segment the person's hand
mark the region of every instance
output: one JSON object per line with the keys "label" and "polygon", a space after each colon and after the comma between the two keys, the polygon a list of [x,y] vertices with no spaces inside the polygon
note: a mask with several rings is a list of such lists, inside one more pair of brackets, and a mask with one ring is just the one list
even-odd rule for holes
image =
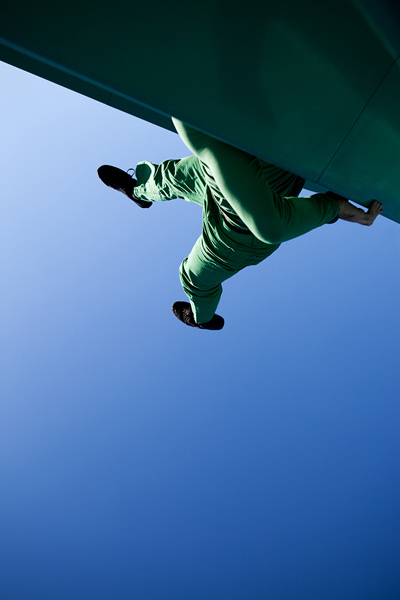
{"label": "person's hand", "polygon": [[361,209],[356,207],[346,200],[339,197],[340,199],[337,198],[339,203],[339,218],[351,222],[357,223],[368,226],[371,226],[375,220],[377,216],[383,212],[383,205],[376,200],[372,200],[367,212],[366,212]]}

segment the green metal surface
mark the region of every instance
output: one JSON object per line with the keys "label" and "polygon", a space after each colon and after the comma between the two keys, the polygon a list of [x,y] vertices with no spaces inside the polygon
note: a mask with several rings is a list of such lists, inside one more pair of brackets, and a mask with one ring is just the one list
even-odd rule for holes
{"label": "green metal surface", "polygon": [[175,116],[199,129],[294,172],[308,180],[309,189],[329,188],[364,205],[373,197],[383,202],[386,216],[400,223],[400,30],[398,5],[393,1],[349,0],[260,2],[250,1],[235,10],[228,0],[207,0],[196,6],[187,3],[129,3],[125,0],[117,0],[113,3],[72,2],[53,4],[47,0],[37,3],[19,2],[4,9],[0,25],[0,59],[122,110],[172,130],[171,116]]}

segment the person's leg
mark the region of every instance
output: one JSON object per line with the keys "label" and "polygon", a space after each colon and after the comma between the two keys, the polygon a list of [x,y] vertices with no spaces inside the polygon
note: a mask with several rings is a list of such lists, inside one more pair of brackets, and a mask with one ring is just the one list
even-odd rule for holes
{"label": "person's leg", "polygon": [[236,274],[240,268],[237,269],[217,263],[210,248],[207,249],[203,234],[197,241],[190,253],[188,257],[183,260],[179,270],[180,280],[184,291],[189,300],[196,323],[202,323],[210,321],[215,313],[222,293],[222,282]]}
{"label": "person's leg", "polygon": [[247,236],[243,234],[234,234],[236,241],[232,238],[227,237],[224,232],[215,222],[213,217],[210,213],[204,222],[202,235],[197,241],[188,257],[184,259],[180,267],[180,278],[183,289],[189,299],[194,318],[197,323],[203,323],[209,321],[213,316],[217,308],[222,292],[222,283],[236,274],[244,268],[251,265],[255,266],[264,260],[277,250],[280,245],[249,244],[248,237],[254,240],[254,236]]}
{"label": "person's leg", "polygon": [[257,159],[253,156],[192,128],[173,118],[174,124],[181,138],[192,152],[208,166],[220,190],[233,209],[256,237],[266,243],[280,243],[302,235],[334,219],[339,214],[339,204],[337,200],[324,194],[317,194],[309,198],[283,198],[273,191],[265,177]]}
{"label": "person's leg", "polygon": [[176,159],[163,161],[159,166],[147,161],[140,162],[137,166],[135,172],[137,183],[134,188],[135,196],[142,200],[154,202],[161,201],[166,201],[176,198],[182,198],[203,206],[205,197],[206,184],[205,182],[204,173],[199,160],[196,156],[191,156],[180,159]]}

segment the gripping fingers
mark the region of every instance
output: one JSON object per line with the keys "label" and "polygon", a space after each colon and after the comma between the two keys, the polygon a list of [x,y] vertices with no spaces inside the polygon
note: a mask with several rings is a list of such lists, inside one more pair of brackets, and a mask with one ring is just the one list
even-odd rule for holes
{"label": "gripping fingers", "polygon": [[383,212],[383,205],[379,202],[377,200],[373,200],[370,205],[366,215],[369,222],[365,223],[368,225],[372,225],[372,224],[375,220],[377,216]]}
{"label": "gripping fingers", "polygon": [[379,202],[377,200],[373,200],[369,208],[369,211],[379,214],[383,212],[383,205]]}

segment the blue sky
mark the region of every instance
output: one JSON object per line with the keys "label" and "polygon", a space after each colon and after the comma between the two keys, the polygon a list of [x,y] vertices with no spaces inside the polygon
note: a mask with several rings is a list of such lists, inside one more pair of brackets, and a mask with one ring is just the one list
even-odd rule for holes
{"label": "blue sky", "polygon": [[143,210],[99,182],[97,166],[110,163],[126,169],[145,159],[156,163],[189,154],[177,135],[0,63],[2,128],[1,145],[1,333],[2,337],[0,597],[6,600],[66,599],[221,600],[399,599],[400,503],[399,466],[400,226],[380,216],[371,229],[338,221],[285,244],[269,259],[226,282],[218,311],[227,322],[221,332],[208,332],[185,327],[171,313],[172,302],[184,298],[177,269],[201,232],[201,207],[178,200]]}

